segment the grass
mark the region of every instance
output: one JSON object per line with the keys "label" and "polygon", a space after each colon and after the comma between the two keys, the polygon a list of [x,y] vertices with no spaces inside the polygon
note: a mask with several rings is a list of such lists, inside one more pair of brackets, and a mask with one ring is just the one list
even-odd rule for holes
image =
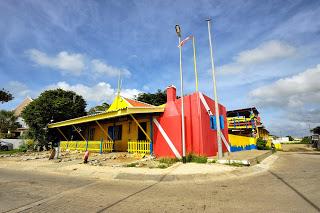
{"label": "grass", "polygon": [[168,164],[160,163],[157,167],[157,168],[164,169],[169,167],[169,165]]}
{"label": "grass", "polygon": [[232,162],[231,164],[230,160],[226,165],[234,166],[236,167],[240,167],[247,166],[245,164],[238,162]]}
{"label": "grass", "polygon": [[125,166],[127,167],[135,167],[139,164],[136,162],[132,162],[134,163],[130,163]]}
{"label": "grass", "polygon": [[202,163],[207,163],[208,160],[206,156],[197,156],[193,154],[189,154],[186,156],[186,160],[187,162]]}
{"label": "grass", "polygon": [[160,158],[159,161],[160,164],[167,164],[171,165],[179,161],[178,159],[174,158]]}
{"label": "grass", "polygon": [[179,161],[179,159],[175,158],[160,158],[158,161],[159,163],[157,167],[158,168],[164,169],[169,167],[175,163]]}
{"label": "grass", "polygon": [[209,163],[216,163],[218,161],[215,159],[211,159],[206,161]]}
{"label": "grass", "polygon": [[23,152],[22,150],[18,149],[12,149],[14,150],[4,151],[0,151],[0,154],[13,154]]}

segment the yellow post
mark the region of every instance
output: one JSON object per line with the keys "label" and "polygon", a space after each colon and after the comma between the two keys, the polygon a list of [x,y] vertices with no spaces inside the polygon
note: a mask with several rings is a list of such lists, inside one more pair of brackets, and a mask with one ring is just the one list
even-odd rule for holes
{"label": "yellow post", "polygon": [[65,139],[67,142],[68,140],[67,138],[62,131],[58,128],[57,127],[58,130]]}
{"label": "yellow post", "polygon": [[192,39],[193,47],[193,51],[194,67],[195,76],[196,86],[196,93],[198,90],[198,75],[197,71],[196,56],[195,42],[195,38],[193,35]]}
{"label": "yellow post", "polygon": [[151,141],[150,137],[149,136],[145,131],[140,125],[137,120],[136,120],[132,114],[130,114],[130,115],[135,122],[144,134],[145,134],[149,141]]}
{"label": "yellow post", "polygon": [[75,129],[77,132],[85,142],[86,140],[80,132],[81,131],[77,131],[79,130],[73,125],[72,125]]}
{"label": "yellow post", "polygon": [[99,127],[103,132],[106,136],[107,135],[108,138],[112,141],[114,140],[109,136],[108,132],[105,131],[98,121],[95,121]]}

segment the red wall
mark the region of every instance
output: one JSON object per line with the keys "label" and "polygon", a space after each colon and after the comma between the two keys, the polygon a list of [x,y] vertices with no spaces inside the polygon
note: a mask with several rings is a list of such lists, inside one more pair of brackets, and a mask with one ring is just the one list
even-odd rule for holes
{"label": "red wall", "polygon": [[[185,121],[186,153],[192,153],[205,156],[213,156],[217,154],[217,131],[210,129],[210,121],[209,116],[199,97],[199,91],[190,95],[184,97]],[[181,99],[174,99],[175,95],[175,87],[168,87],[167,92],[169,97],[164,113],[157,119],[160,124],[180,154],[182,155],[181,123]],[[175,157],[174,153],[173,153],[162,135],[156,125],[154,125],[154,136],[153,141],[154,143],[153,148],[155,156],[160,157]],[[219,104],[220,115],[224,115],[224,128],[222,131],[228,142],[228,133],[226,115],[226,110],[224,106]],[[208,97],[204,95],[204,97],[212,112],[214,113],[214,101]],[[224,145],[223,146],[224,153],[227,151]]]}

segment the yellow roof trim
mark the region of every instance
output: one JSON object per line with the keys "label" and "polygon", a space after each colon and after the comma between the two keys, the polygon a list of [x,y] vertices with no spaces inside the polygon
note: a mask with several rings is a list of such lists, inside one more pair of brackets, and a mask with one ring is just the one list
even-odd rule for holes
{"label": "yellow roof trim", "polygon": [[127,115],[131,114],[135,114],[150,113],[164,112],[164,108],[160,107],[127,107],[129,108],[122,109],[115,111],[109,111],[97,114],[86,116],[76,118],[59,122],[53,123],[48,125],[48,128],[54,128],[72,125],[90,122],[98,120],[108,119]]}

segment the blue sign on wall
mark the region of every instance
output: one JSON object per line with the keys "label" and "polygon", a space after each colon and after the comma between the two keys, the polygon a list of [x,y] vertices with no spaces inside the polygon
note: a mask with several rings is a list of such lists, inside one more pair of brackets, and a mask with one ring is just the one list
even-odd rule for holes
{"label": "blue sign on wall", "polygon": [[[215,115],[211,115],[210,118],[210,128],[214,130],[217,130],[216,117]],[[224,116],[222,115],[219,116],[220,124],[220,128],[223,129],[224,129]]]}

